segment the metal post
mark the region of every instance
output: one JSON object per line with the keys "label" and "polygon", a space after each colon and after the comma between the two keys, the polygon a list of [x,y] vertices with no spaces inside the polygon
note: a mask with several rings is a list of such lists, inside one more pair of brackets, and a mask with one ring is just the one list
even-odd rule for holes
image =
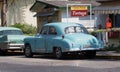
{"label": "metal post", "polygon": [[68,22],[68,17],[69,19],[68,15],[69,17],[68,11],[69,13],[69,5],[67,3],[67,24]]}
{"label": "metal post", "polygon": [[92,28],[92,21],[91,23],[92,19],[92,7],[90,3],[90,28]]}
{"label": "metal post", "polygon": [[1,26],[7,26],[6,14],[7,10],[7,0],[3,0],[2,3],[1,16]]}

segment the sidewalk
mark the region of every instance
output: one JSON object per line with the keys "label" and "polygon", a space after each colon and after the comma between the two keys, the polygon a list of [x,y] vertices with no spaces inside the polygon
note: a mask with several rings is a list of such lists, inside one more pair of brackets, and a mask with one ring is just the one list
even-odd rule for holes
{"label": "sidewalk", "polygon": [[109,59],[116,59],[120,60],[120,52],[110,51],[100,51],[96,53],[96,57],[98,58]]}

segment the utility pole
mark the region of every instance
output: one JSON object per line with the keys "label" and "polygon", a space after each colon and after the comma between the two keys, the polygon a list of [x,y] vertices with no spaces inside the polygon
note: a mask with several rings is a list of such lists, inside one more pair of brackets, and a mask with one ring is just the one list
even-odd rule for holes
{"label": "utility pole", "polygon": [[2,4],[1,15],[1,26],[4,26],[2,27],[7,26],[6,14],[7,10],[7,0],[2,0]]}

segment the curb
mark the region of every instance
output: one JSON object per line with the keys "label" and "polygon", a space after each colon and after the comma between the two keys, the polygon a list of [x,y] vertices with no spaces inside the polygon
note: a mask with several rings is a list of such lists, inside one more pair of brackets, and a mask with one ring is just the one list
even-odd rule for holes
{"label": "curb", "polygon": [[105,59],[111,59],[120,60],[120,56],[116,56],[104,55],[96,55],[96,58]]}
{"label": "curb", "polygon": [[112,51],[100,51],[96,53],[96,58],[105,59],[113,59],[120,60],[120,52]]}

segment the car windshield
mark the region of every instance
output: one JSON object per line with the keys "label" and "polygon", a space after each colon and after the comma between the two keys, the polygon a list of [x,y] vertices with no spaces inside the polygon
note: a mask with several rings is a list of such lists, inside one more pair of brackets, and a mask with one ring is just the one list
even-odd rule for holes
{"label": "car windshield", "polygon": [[7,35],[23,35],[23,32],[19,30],[3,30],[5,31],[1,31],[0,34]]}
{"label": "car windshield", "polygon": [[71,33],[87,33],[88,35],[88,31],[83,27],[77,26],[69,26],[71,27],[67,27],[66,26],[65,31],[66,34]]}

